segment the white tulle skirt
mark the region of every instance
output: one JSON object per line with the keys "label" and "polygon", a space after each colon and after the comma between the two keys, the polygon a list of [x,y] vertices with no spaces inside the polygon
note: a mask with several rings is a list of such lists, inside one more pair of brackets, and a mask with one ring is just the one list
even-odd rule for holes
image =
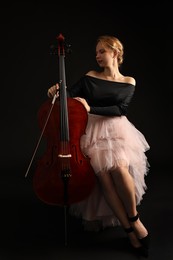
{"label": "white tulle skirt", "polygon": [[[100,174],[105,174],[116,169],[117,166],[126,166],[134,180],[136,195],[136,205],[140,204],[146,189],[145,176],[148,172],[149,166],[145,152],[150,148],[143,134],[128,120],[126,116],[116,117],[107,117],[98,115],[88,114],[88,123],[86,129],[86,134],[81,137],[81,147],[84,154],[90,157],[90,162],[95,172],[96,176]],[[102,227],[119,225],[120,223],[107,204],[100,188],[99,183],[97,183],[93,191],[87,199],[78,203],[74,204],[70,206],[70,213],[78,217],[81,217],[88,228],[97,228],[98,222]],[[93,224],[97,222],[97,225]]]}

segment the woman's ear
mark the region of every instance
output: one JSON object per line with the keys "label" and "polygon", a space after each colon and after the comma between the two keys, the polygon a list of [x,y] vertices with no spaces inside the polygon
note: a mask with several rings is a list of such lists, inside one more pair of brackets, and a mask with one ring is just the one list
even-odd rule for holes
{"label": "woman's ear", "polygon": [[113,58],[117,57],[118,53],[117,49],[116,51],[115,49],[113,52]]}

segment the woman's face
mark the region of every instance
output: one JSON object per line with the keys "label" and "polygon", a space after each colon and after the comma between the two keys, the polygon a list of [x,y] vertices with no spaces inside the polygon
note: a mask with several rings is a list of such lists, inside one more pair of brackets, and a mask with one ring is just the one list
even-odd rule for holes
{"label": "woman's face", "polygon": [[100,42],[98,42],[98,44],[96,46],[96,60],[99,66],[102,67],[102,68],[111,66],[113,61],[114,56],[114,52],[110,49],[111,48],[105,47],[105,45]]}

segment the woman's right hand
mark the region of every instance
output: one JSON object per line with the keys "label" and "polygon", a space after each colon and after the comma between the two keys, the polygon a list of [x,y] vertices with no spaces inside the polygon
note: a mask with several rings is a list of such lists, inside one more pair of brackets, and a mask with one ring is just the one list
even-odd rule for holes
{"label": "woman's right hand", "polygon": [[47,94],[49,98],[53,98],[56,93],[57,97],[59,96],[59,90],[58,92],[59,88],[59,84],[57,82],[56,84],[52,86],[48,89]]}

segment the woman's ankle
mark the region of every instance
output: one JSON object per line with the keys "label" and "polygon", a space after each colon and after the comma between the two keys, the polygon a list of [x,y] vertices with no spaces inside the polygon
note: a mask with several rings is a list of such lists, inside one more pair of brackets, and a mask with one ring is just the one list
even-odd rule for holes
{"label": "woman's ankle", "polygon": [[131,225],[133,228],[138,238],[140,239],[148,235],[148,232],[144,225],[140,220],[140,219],[136,220],[135,222],[131,223]]}

